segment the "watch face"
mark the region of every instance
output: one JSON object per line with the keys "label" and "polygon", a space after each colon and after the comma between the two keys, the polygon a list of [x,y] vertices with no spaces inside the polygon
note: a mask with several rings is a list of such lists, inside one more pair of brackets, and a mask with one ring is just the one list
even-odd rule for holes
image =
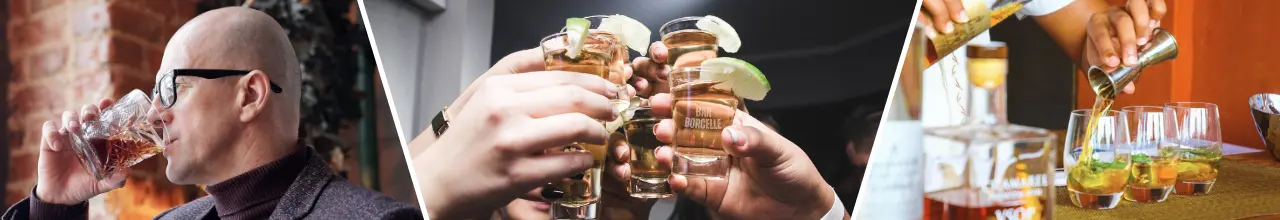
{"label": "watch face", "polygon": [[435,132],[437,136],[439,136],[443,134],[448,128],[448,124],[447,123],[443,123],[445,124],[442,124],[437,128]]}
{"label": "watch face", "polygon": [[433,119],[431,124],[437,137],[441,135],[447,130],[448,126],[448,121],[444,118],[445,110],[440,111]]}

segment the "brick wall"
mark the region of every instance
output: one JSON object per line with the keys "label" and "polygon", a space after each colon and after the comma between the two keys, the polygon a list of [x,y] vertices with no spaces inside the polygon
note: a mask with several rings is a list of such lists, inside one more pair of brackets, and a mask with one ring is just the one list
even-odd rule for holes
{"label": "brick wall", "polygon": [[[40,127],[44,121],[58,119],[62,111],[97,101],[102,98],[116,98],[134,89],[150,90],[161,59],[163,48],[174,31],[194,15],[194,1],[184,0],[9,0],[9,19],[7,24],[8,56],[13,65],[7,96],[10,113],[6,129],[9,140],[9,173],[4,200],[6,204],[13,204],[27,195],[34,184]],[[163,161],[152,159],[135,169],[135,178],[163,180]],[[138,183],[137,189],[152,191],[173,191],[176,187],[153,187],[151,183]]]}

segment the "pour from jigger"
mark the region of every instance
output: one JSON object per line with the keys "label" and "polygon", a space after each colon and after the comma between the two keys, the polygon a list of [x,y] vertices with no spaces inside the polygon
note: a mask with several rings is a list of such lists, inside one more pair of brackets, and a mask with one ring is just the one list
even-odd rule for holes
{"label": "pour from jigger", "polygon": [[1130,67],[1121,67],[1111,72],[1104,72],[1099,66],[1091,66],[1086,75],[1090,84],[1097,95],[1106,97],[1112,99],[1120,93],[1121,86],[1127,85],[1137,79],[1141,71],[1146,67],[1158,64],[1175,58],[1178,52],[1178,48],[1176,40],[1171,33],[1161,28],[1157,28],[1153,31],[1152,40],[1138,51],[1138,65]]}

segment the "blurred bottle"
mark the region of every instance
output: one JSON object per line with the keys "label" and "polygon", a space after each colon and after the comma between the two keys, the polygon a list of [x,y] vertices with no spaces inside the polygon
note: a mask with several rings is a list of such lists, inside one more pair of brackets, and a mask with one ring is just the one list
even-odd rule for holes
{"label": "blurred bottle", "polygon": [[[965,46],[969,41],[1005,20],[1023,8],[1030,0],[995,0],[994,4],[988,5],[989,0],[962,0],[969,21],[964,23],[957,23],[953,32],[945,35],[939,29],[936,36],[928,37],[925,44],[927,46],[925,58],[926,58],[925,67],[932,66],[940,59]],[[929,15],[927,11],[922,10],[921,13]]]}

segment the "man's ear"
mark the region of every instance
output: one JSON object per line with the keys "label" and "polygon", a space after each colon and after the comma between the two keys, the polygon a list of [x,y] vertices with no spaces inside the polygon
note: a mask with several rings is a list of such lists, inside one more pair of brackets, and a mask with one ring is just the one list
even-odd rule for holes
{"label": "man's ear", "polygon": [[261,114],[266,109],[266,105],[272,93],[270,87],[270,81],[266,74],[260,70],[254,70],[247,74],[242,76],[236,85],[237,94],[236,95],[236,107],[240,110],[239,119],[243,122],[247,122],[252,120]]}

